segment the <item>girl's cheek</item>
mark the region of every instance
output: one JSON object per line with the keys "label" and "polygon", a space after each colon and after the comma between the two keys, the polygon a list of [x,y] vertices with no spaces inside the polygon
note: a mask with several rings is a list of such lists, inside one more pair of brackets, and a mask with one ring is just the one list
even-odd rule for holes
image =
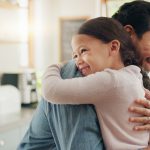
{"label": "girl's cheek", "polygon": [[89,56],[85,55],[83,57],[82,55],[82,59],[85,61],[88,61],[88,57]]}

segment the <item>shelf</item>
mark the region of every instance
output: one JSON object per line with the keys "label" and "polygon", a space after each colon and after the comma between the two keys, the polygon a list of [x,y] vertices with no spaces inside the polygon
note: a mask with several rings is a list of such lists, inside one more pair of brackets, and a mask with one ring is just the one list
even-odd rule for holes
{"label": "shelf", "polygon": [[9,9],[28,9],[28,7],[21,7],[17,4],[12,4],[9,2],[0,2],[0,8]]}
{"label": "shelf", "polygon": [[7,41],[3,40],[0,40],[0,44],[28,44],[28,41],[13,41],[5,40]]}

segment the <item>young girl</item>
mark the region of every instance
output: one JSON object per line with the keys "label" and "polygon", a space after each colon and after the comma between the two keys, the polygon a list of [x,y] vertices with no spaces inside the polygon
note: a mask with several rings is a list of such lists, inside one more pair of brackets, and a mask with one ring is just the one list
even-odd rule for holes
{"label": "young girl", "polygon": [[132,130],[133,125],[128,122],[129,115],[128,108],[129,106],[133,105],[132,100],[140,98],[144,98],[145,93],[143,88],[141,69],[134,65],[138,65],[137,61],[138,59],[135,53],[135,49],[132,44],[130,37],[119,23],[111,18],[99,17],[88,21],[81,26],[77,34],[72,38],[73,58],[75,61],[77,67],[85,77],[76,78],[72,79],[67,79],[63,80],[60,75],[61,65],[53,65],[48,68],[44,76],[43,83],[43,96],[49,101],[53,103],[60,104],[93,104],[95,107],[101,128],[102,133],[106,149],[111,150],[135,150],[147,147],[148,145],[149,135],[148,131],[136,132]]}

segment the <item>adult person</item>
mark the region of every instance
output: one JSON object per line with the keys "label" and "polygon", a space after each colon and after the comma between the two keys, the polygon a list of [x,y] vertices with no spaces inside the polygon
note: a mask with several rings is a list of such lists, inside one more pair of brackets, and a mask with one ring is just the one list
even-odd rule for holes
{"label": "adult person", "polygon": [[[149,72],[150,70],[150,25],[150,2],[149,2],[138,0],[132,2],[126,3],[119,8],[119,10],[111,17],[117,20],[123,25],[126,30],[130,35],[134,44],[137,48],[140,56],[140,60],[143,68],[146,72]],[[144,109],[135,107],[134,108],[130,108],[130,111],[135,111],[133,112],[141,113],[143,110],[143,115],[145,115],[145,118],[134,118],[134,117],[129,121],[135,122],[139,121],[144,122],[142,121],[149,122],[150,122],[150,118],[146,117],[147,116],[150,114],[148,109]],[[136,103],[139,104],[143,104],[149,108],[150,108],[150,104],[149,101],[145,100],[137,100]],[[150,83],[149,77],[145,74],[144,76],[145,80],[144,80],[146,87],[146,88],[150,90],[149,81]],[[150,129],[150,125],[148,123],[147,125],[139,126],[138,126],[133,129],[141,130],[146,129]],[[147,96],[149,97],[149,95],[147,92]]]}
{"label": "adult person", "polygon": [[[54,150],[86,150],[99,150],[104,149],[103,144],[102,138],[100,134],[99,124],[97,118],[93,105],[81,105],[77,106],[59,105],[54,105],[45,101],[42,99],[39,104],[28,129],[18,148],[20,150],[26,150],[30,149],[35,150],[47,149]],[[126,10],[124,9],[124,13],[130,15],[133,20],[138,14],[138,20],[134,26],[134,27],[139,25],[139,22],[142,22],[143,24],[142,28],[146,30],[143,33],[143,34],[150,31],[150,27],[145,29],[145,23],[148,27],[150,16],[150,2],[136,1],[130,3]],[[62,78],[70,78],[80,76],[80,74],[77,70],[73,61],[71,61],[63,67],[61,71]],[[140,113],[147,117],[141,118],[132,118],[144,123],[149,121],[150,112],[149,109],[149,103],[143,100],[139,100],[141,105],[145,105],[145,109],[134,107],[133,111]],[[137,127],[144,130],[146,129],[150,129],[150,124],[143,124],[142,126]],[[128,11],[129,8],[134,5],[135,7],[132,11]],[[140,8],[135,5],[140,5]],[[138,32],[139,28],[134,33]],[[130,25],[130,22],[127,23]],[[145,36],[141,38],[143,39],[144,38]],[[124,6],[126,5],[128,4],[124,4]],[[150,39],[145,38],[148,40]],[[120,12],[121,14],[121,9]],[[119,17],[119,12],[118,15]],[[145,17],[142,16],[147,16]]]}
{"label": "adult person", "polygon": [[149,138],[149,131],[141,132],[136,132],[131,130],[133,125],[128,123],[128,119],[131,114],[127,112],[129,105],[133,105],[133,100],[137,98],[145,98],[145,91],[143,85],[141,70],[137,65],[140,66],[138,63],[139,58],[136,56],[137,51],[134,47],[129,34],[125,30],[123,26],[117,21],[111,18],[101,17],[91,19],[84,23],[79,29],[77,33],[73,36],[71,44],[73,49],[73,58],[75,61],[78,70],[80,70],[84,77],[68,79],[62,79],[60,75],[61,67],[60,65],[52,65],[48,67],[43,77],[42,88],[42,93],[44,98],[50,102],[57,104],[93,104],[95,107],[97,115],[99,120],[100,126],[106,149],[111,150],[119,150],[123,149],[130,150],[134,150],[146,148],[148,146]]}

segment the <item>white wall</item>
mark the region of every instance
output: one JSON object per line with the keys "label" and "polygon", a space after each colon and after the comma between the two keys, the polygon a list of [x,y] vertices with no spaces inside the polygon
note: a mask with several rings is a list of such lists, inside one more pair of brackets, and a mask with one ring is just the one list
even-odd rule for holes
{"label": "white wall", "polygon": [[86,16],[93,17],[97,16],[97,13],[99,13],[98,9],[99,9],[98,5],[100,1],[98,0],[70,0],[34,0],[35,6],[35,13],[34,15],[37,20],[36,24],[40,24],[41,26],[38,33],[37,32],[36,37],[34,42],[35,60],[36,68],[41,71],[45,70],[46,66],[53,63],[58,63],[59,61],[60,43],[60,39],[59,34],[60,36],[59,21],[60,17],[75,17]]}
{"label": "white wall", "polygon": [[[21,69],[21,66],[26,66],[28,62],[27,63],[28,58],[27,60],[28,55],[27,50],[28,52],[28,45],[25,43],[13,43],[9,44],[3,43],[4,44],[0,44],[0,72],[16,72],[16,71]],[[24,54],[22,53],[23,51],[24,53]]]}
{"label": "white wall", "polygon": [[[95,17],[98,12],[98,6],[100,2],[99,0],[33,0],[34,5],[33,10],[33,22],[34,38],[33,45],[34,43],[33,49],[35,56],[34,62],[36,69],[41,71],[45,70],[46,66],[53,63],[58,63],[59,59],[60,47],[60,30],[59,21],[60,17],[77,17],[84,16]],[[22,66],[28,66],[28,60],[27,56],[28,56],[27,33],[27,13],[28,15],[27,9],[19,10],[9,10],[0,8],[0,19],[1,23],[0,36],[0,71],[7,70],[16,70]],[[8,40],[12,41],[18,39],[23,42],[13,43],[1,43],[1,39]],[[25,15],[20,15],[20,12]]]}
{"label": "white wall", "polygon": [[[11,8],[13,9],[4,8],[0,8],[0,20],[1,24],[0,33],[0,72],[17,70],[18,69],[22,66],[27,66],[28,64],[28,44],[27,34],[28,14],[27,9],[22,9],[16,8],[18,9]],[[21,54],[24,53],[24,55]]]}
{"label": "white wall", "polygon": [[[54,40],[53,33],[53,24],[51,24],[52,15],[53,11],[52,7],[53,5],[51,2],[51,0],[33,0],[33,23],[34,37],[33,44],[34,58],[35,56],[34,60],[35,68],[38,70],[43,71],[47,65],[51,60],[50,55],[52,54],[53,56],[53,48],[52,44]],[[55,12],[54,13],[55,15]]]}

